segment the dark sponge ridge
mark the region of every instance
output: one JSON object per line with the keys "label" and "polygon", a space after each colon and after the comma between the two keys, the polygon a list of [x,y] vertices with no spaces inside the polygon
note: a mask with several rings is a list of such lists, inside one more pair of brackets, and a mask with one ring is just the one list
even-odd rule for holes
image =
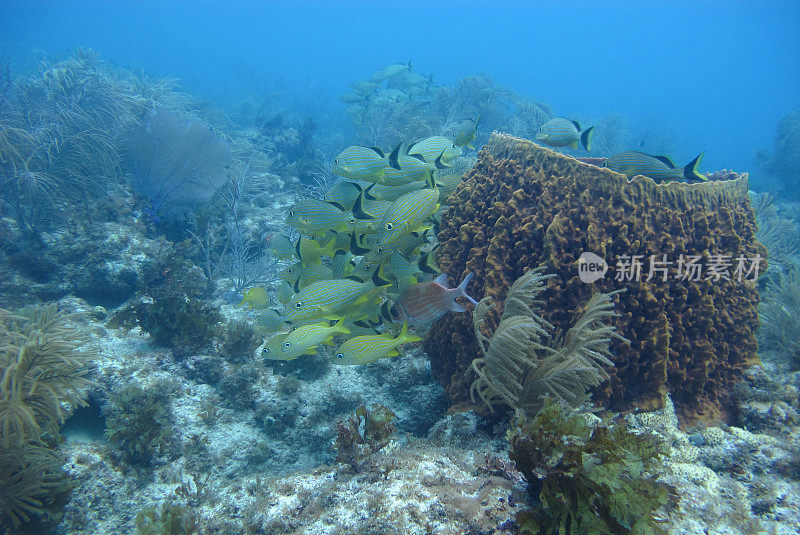
{"label": "dark sponge ridge", "polygon": [[[544,295],[543,318],[564,330],[570,318],[594,293],[627,289],[615,298],[617,332],[630,340],[630,345],[615,341],[612,346],[614,366],[607,369],[611,379],[594,390],[594,401],[616,410],[661,408],[669,392],[683,424],[698,420],[729,419],[732,408],[727,392],[746,368],[758,362],[756,332],[758,325],[758,287],[754,280],[682,280],[676,275],[679,256],[699,255],[704,279],[715,256],[720,255],[734,259],[759,257],[760,273],[766,269],[766,249],[755,240],[756,222],[749,200],[747,174],[736,175],[730,180],[691,184],[674,182],[662,185],[640,175],[628,181],[624,175],[567,157],[533,143],[502,134],[493,134],[475,165],[446,203],[451,207],[443,217],[439,235],[438,264],[453,280],[474,272],[473,290],[475,297],[490,296],[500,304],[512,283],[526,271],[545,262],[553,276]],[[451,314],[434,325],[425,343],[435,372],[455,408],[474,408],[468,395],[473,376],[466,371],[479,353],[469,314]],[[605,278],[588,285],[578,278],[578,259],[583,251],[595,252],[611,266]],[[615,281],[615,263],[625,255],[643,255],[641,281]],[[647,282],[650,255],[660,260],[664,254],[672,262],[666,282],[657,275]],[[495,328],[502,309],[487,315],[487,325]]]}

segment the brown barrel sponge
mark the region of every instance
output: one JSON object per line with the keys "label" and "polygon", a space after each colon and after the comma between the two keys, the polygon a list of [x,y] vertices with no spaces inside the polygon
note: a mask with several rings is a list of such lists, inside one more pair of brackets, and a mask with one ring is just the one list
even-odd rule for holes
{"label": "brown barrel sponge", "polygon": [[[629,181],[624,175],[567,157],[531,142],[495,133],[480,153],[478,161],[446,203],[450,206],[440,225],[438,264],[454,280],[461,280],[469,272],[476,274],[469,293],[477,299],[490,295],[499,306],[512,283],[527,270],[544,263],[556,276],[549,280],[542,317],[563,330],[593,293],[627,289],[615,298],[618,332],[631,342],[613,342],[615,367],[608,369],[611,379],[594,390],[594,401],[615,410],[639,409],[648,410],[662,407],[669,392],[684,424],[699,420],[728,419],[731,415],[730,389],[746,368],[757,362],[758,288],[752,274],[740,281],[736,275],[737,258],[743,258],[745,269],[756,263],[761,274],[766,268],[766,249],[755,240],[756,222],[748,197],[748,175],[729,174],[730,179],[697,184],[677,183],[660,184],[640,175]],[[468,396],[473,377],[466,370],[479,351],[472,329],[471,314],[450,314],[434,325],[424,344],[436,373],[455,409],[475,408]],[[593,252],[608,262],[610,268],[603,279],[587,285],[578,277],[578,260],[582,252]],[[624,255],[641,255],[642,276],[640,280],[616,280]],[[684,280],[677,274],[680,257],[700,256],[701,280]],[[648,282],[651,257],[668,261],[666,282],[658,270]],[[733,263],[719,270],[730,274],[730,280],[707,278],[720,260]],[[495,328],[502,306],[487,317],[488,328]]]}

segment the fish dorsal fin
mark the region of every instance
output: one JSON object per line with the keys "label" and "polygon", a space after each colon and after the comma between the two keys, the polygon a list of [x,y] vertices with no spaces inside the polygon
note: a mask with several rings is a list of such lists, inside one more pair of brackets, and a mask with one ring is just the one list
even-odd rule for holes
{"label": "fish dorsal fin", "polygon": [[345,211],[346,211],[344,207],[339,203],[335,201],[324,201],[328,204],[344,212]]}
{"label": "fish dorsal fin", "polygon": [[367,212],[363,209],[363,200],[368,190],[362,190],[357,197],[352,209],[352,212],[355,218],[359,220],[373,220],[377,218],[371,214]]}
{"label": "fish dorsal fin", "polygon": [[423,156],[419,154],[409,154],[410,157],[415,158],[421,162],[423,163],[427,163],[426,162]]}
{"label": "fish dorsal fin", "polygon": [[437,276],[434,280],[435,283],[445,288],[448,288],[448,278],[446,273],[442,273],[441,275]]}
{"label": "fish dorsal fin", "polygon": [[359,277],[354,275],[349,275],[351,276],[345,277],[345,279],[357,282],[361,284],[365,283],[364,282],[364,280]]}
{"label": "fish dorsal fin", "polygon": [[675,169],[676,167],[673,161],[669,157],[665,156],[655,155],[647,153],[640,151],[630,151],[630,152],[643,155],[657,160],[663,163],[671,169]]}
{"label": "fish dorsal fin", "polygon": [[676,167],[675,163],[668,157],[667,156],[651,155],[650,156],[660,161],[666,165],[671,169],[675,169]]}
{"label": "fish dorsal fin", "polygon": [[299,281],[300,283],[300,277],[297,277],[293,286],[293,289],[296,294],[300,292]]}
{"label": "fish dorsal fin", "polygon": [[391,281],[387,280],[383,278],[382,269],[382,265],[379,265],[373,273],[371,278],[372,282],[376,288],[378,288],[391,285]]}
{"label": "fish dorsal fin", "polygon": [[384,152],[380,148],[372,146],[368,147],[365,147],[373,151],[377,153],[381,158],[385,158],[386,156]]}
{"label": "fish dorsal fin", "polygon": [[382,304],[380,317],[389,322],[394,321],[392,311],[392,306],[388,300]]}
{"label": "fish dorsal fin", "polygon": [[578,132],[582,131],[581,130],[581,127],[579,123],[579,122],[573,120],[569,121],[574,125]]}
{"label": "fish dorsal fin", "polygon": [[371,194],[371,190],[375,187],[377,183],[372,183],[371,185],[366,188],[367,189],[363,190],[364,193],[364,197],[369,200],[377,200],[377,197],[376,197]]}
{"label": "fish dorsal fin", "polygon": [[295,245],[295,251],[298,258],[302,263],[303,259],[301,253],[301,248],[300,243],[301,245],[302,235],[297,241]]}
{"label": "fish dorsal fin", "polygon": [[350,252],[358,256],[362,256],[368,253],[370,250],[363,247],[358,241],[357,237],[355,233],[351,234],[350,247]]}

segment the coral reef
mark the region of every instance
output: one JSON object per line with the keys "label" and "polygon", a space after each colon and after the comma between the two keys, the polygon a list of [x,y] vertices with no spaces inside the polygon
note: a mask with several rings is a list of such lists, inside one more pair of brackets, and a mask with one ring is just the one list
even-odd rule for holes
{"label": "coral reef", "polygon": [[547,400],[538,414],[531,421],[519,416],[509,432],[510,457],[528,482],[528,491],[533,500],[533,508],[519,514],[516,518],[522,533],[570,533],[593,534],[620,533],[664,533],[661,527],[672,490],[670,486],[653,479],[661,468],[661,459],[667,452],[665,445],[655,434],[635,434],[623,423],[613,425],[609,422],[588,422],[586,416]]}
{"label": "coral reef", "polygon": [[[611,379],[595,390],[595,399],[617,409],[635,406],[646,410],[662,406],[669,391],[683,420],[723,418],[730,416],[728,388],[750,364],[757,362],[756,341],[758,293],[756,281],[734,275],[740,257],[747,268],[766,269],[765,250],[755,239],[755,224],[747,193],[747,175],[739,176],[734,180],[693,185],[678,183],[658,185],[642,176],[629,181],[622,175],[568,158],[526,141],[495,133],[462,184],[448,199],[449,209],[442,219],[438,263],[454,279],[475,272],[474,292],[501,301],[515,279],[531,267],[544,263],[554,274],[543,297],[543,319],[564,330],[572,314],[596,291],[607,292],[625,288],[626,292],[615,297],[616,330],[631,343],[612,342],[613,366],[606,369]],[[465,315],[450,315],[434,325],[425,343],[433,368],[455,407],[469,407],[469,378],[464,374],[480,351]],[[577,276],[581,253],[593,252],[610,264],[613,274],[588,285]],[[702,273],[694,280],[678,270],[692,254]],[[729,258],[729,274],[710,271],[723,258]],[[498,325],[499,311],[486,316],[490,328]],[[665,259],[669,270],[647,270]]]}
{"label": "coral reef", "polygon": [[763,331],[763,337],[771,344],[778,348],[789,365],[795,369],[800,368],[800,268],[793,266],[784,274],[778,275],[776,279],[768,284],[761,307],[761,319]]}

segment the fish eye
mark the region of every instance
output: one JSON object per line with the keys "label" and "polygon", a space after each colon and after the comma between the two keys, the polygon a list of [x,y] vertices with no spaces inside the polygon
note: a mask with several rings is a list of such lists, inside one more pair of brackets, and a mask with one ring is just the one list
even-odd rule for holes
{"label": "fish eye", "polygon": [[371,269],[371,265],[368,263],[364,265],[365,270],[369,270]]}
{"label": "fish eye", "polygon": [[293,268],[288,268],[287,271],[290,275],[291,274],[294,272]]}
{"label": "fish eye", "polygon": [[351,218],[350,220],[350,224],[355,224],[356,221],[355,218]]}
{"label": "fish eye", "polygon": [[290,217],[294,217],[294,212],[295,211],[291,210],[289,212]]}
{"label": "fish eye", "polygon": [[296,308],[298,309],[302,308],[303,305],[302,302],[299,302],[295,304]]}
{"label": "fish eye", "polygon": [[268,348],[264,348],[262,352],[264,354],[269,354],[269,350]]}
{"label": "fish eye", "polygon": [[287,349],[288,348],[292,345],[289,342],[285,342],[284,345]]}
{"label": "fish eye", "polygon": [[381,254],[383,253],[383,249],[382,247],[378,247],[377,250],[378,253]]}
{"label": "fish eye", "polygon": [[338,353],[336,356],[337,359],[343,359],[344,355],[342,353]]}
{"label": "fish eye", "polygon": [[391,223],[390,223],[386,225],[386,229],[388,230],[392,230],[393,227]]}

